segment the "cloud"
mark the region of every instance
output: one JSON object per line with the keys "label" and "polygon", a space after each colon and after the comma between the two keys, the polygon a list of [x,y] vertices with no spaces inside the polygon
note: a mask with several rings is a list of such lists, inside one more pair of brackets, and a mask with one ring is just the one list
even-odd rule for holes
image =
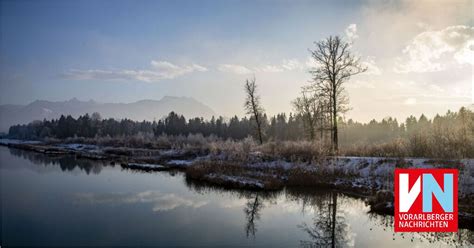
{"label": "cloud", "polygon": [[400,51],[404,48],[407,42],[421,32],[431,30],[440,30],[451,26],[472,24],[472,0],[429,0],[415,1],[411,0],[385,1],[370,0],[364,1],[361,14],[362,18],[357,21],[358,26],[362,26],[363,30],[358,30],[359,36],[365,40],[357,45],[367,48],[379,57],[398,56]]}
{"label": "cloud", "polygon": [[366,60],[361,62],[362,65],[366,67],[367,67],[367,71],[363,73],[366,75],[380,75],[382,74],[382,70],[376,65],[374,57],[368,57]]}
{"label": "cloud", "polygon": [[198,72],[203,72],[208,71],[208,69],[202,66],[195,64],[183,66],[178,66],[166,61],[156,61],[152,60],[151,64],[155,70],[160,72],[164,77],[169,78],[173,78],[189,73],[197,71]]}
{"label": "cloud", "polygon": [[409,98],[405,99],[404,104],[407,105],[415,105],[417,103],[417,99],[412,97],[413,98]]}
{"label": "cloud", "polygon": [[428,89],[434,92],[438,92],[440,93],[444,92],[444,88],[443,90],[440,86],[433,84],[432,84],[428,86],[430,88]]}
{"label": "cloud", "polygon": [[297,59],[284,59],[280,64],[274,65],[266,65],[260,66],[255,68],[255,71],[260,72],[280,72],[297,70],[301,70],[305,68],[305,65],[302,63]]}
{"label": "cloud", "polygon": [[151,63],[151,69],[145,70],[79,70],[72,69],[62,74],[63,78],[75,80],[118,80],[125,81],[129,80],[147,82],[149,83],[156,82],[166,79],[171,79],[194,72],[204,72],[209,70],[202,66],[195,64],[179,66],[166,61],[157,61],[153,60]]}
{"label": "cloud", "polygon": [[257,71],[260,72],[283,72],[285,69],[283,67],[276,65],[265,65],[254,69]]}
{"label": "cloud", "polygon": [[152,211],[167,211],[172,210],[179,207],[187,207],[198,208],[207,204],[207,202],[201,201],[196,201],[178,196],[174,194],[170,193],[166,194],[158,191],[143,191],[145,192],[131,193],[116,193],[102,194],[86,193],[82,193],[75,195],[75,199],[77,203],[100,204],[125,204],[148,203],[153,203]]}
{"label": "cloud", "polygon": [[310,56],[306,59],[305,64],[306,68],[311,69],[322,66],[322,64],[320,64],[314,59]]}
{"label": "cloud", "polygon": [[[468,88],[464,81],[458,82],[452,82],[449,88],[439,86],[440,85],[429,82],[417,81],[407,81],[401,80],[397,81],[384,80],[379,82],[379,84],[384,85],[376,90],[389,91],[391,96],[384,95],[383,99],[404,104],[405,105],[442,105],[447,105],[460,103],[462,105],[466,104],[470,98]],[[379,95],[383,95],[384,93],[380,91]]]}
{"label": "cloud", "polygon": [[345,30],[345,35],[347,38],[349,42],[349,43],[353,43],[358,37],[357,32],[357,25],[355,24],[350,24]]}
{"label": "cloud", "polygon": [[455,63],[460,64],[469,64],[474,65],[474,27],[458,25],[459,26],[451,26],[441,30],[435,31],[425,31],[420,33],[413,38],[403,51],[403,57],[398,57],[394,71],[398,73],[419,72],[428,72],[441,71],[446,69],[448,65]]}
{"label": "cloud", "polygon": [[248,67],[243,65],[231,64],[223,64],[219,65],[217,69],[222,72],[227,72],[237,74],[249,74],[258,72],[267,73],[275,73],[288,71],[299,70],[304,70],[306,65],[298,60],[299,59],[282,59],[281,63],[273,64],[265,64],[252,67]]}
{"label": "cloud", "polygon": [[362,88],[367,89],[375,89],[375,86],[374,82],[366,80],[354,80],[347,83],[347,87],[353,89],[358,89]]}
{"label": "cloud", "polygon": [[[457,62],[461,64],[469,64],[474,65],[474,40],[471,32],[471,39],[464,43],[462,47],[454,54],[454,57]],[[472,32],[472,27],[471,30]]]}
{"label": "cloud", "polygon": [[295,59],[285,59],[287,60],[283,60],[283,62],[281,66],[286,70],[293,70],[304,69],[304,65],[299,60]]}
{"label": "cloud", "polygon": [[228,72],[236,74],[249,74],[253,73],[253,71],[246,67],[241,65],[231,64],[222,64],[218,66],[218,70],[222,72]]}

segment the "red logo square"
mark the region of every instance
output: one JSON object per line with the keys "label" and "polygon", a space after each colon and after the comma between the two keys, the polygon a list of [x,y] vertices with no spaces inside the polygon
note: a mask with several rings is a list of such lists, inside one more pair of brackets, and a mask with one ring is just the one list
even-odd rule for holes
{"label": "red logo square", "polygon": [[395,169],[394,179],[395,183],[395,232],[457,232],[458,228],[458,170],[454,169]]}

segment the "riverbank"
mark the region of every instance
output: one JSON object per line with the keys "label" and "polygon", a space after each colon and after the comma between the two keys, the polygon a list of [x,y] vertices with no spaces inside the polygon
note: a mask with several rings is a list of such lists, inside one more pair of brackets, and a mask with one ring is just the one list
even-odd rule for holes
{"label": "riverbank", "polygon": [[215,153],[201,149],[158,149],[115,147],[107,147],[85,144],[64,144],[60,143],[52,144],[37,142],[23,141],[1,140],[0,144],[11,147],[45,154],[50,156],[73,155],[79,158],[105,161],[112,164],[119,164],[123,169],[149,171],[179,170],[185,173],[187,179],[226,188],[232,188],[262,191],[274,191],[290,187],[328,188],[360,195],[366,198],[373,212],[385,214],[393,214],[393,169],[398,168],[455,168],[459,170],[459,200],[460,224],[473,230],[474,212],[471,207],[474,203],[474,159],[450,160],[436,160],[424,158],[346,157],[313,157],[309,159],[287,159],[270,155],[259,151],[250,151],[244,156],[222,152]]}

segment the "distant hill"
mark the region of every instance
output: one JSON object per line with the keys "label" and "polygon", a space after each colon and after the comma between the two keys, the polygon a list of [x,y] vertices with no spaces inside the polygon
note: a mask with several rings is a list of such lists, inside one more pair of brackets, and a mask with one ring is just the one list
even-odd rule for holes
{"label": "distant hill", "polygon": [[200,102],[192,98],[186,97],[176,97],[166,96],[159,100],[143,100],[131,103],[100,103],[92,100],[88,101],[81,101],[75,98],[67,101],[54,102],[50,101],[38,100],[26,105],[0,105],[0,132],[7,132],[11,125],[20,124],[25,124],[35,120],[59,118],[62,114],[77,117],[86,113],[92,114],[94,112],[100,113],[103,118],[116,118],[118,119],[127,118],[135,120],[158,120],[167,115],[169,112],[174,111],[188,118],[195,117],[203,117],[207,119],[211,118],[215,113],[211,108]]}

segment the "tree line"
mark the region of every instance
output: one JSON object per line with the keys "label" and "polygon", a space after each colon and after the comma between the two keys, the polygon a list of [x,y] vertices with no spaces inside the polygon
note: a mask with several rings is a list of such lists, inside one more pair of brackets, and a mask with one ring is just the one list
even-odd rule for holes
{"label": "tree line", "polygon": [[[182,115],[172,112],[168,116],[158,121],[135,121],[127,119],[117,120],[111,118],[102,119],[99,113],[88,114],[75,118],[70,115],[51,120],[36,121],[23,125],[17,125],[10,127],[8,137],[20,139],[34,139],[55,138],[62,139],[76,137],[92,138],[97,137],[123,137],[136,135],[140,133],[158,135],[178,135],[201,134],[205,136],[213,135],[222,139],[240,140],[252,135],[258,140],[260,136],[256,131],[254,117],[249,118],[245,117],[241,118],[235,116],[229,119],[221,117],[205,120],[201,118],[192,118],[188,120]],[[373,120],[367,123],[354,122],[351,118],[347,121],[340,117],[338,121],[340,131],[339,142],[341,146],[388,143],[400,139],[410,142],[419,149],[424,149],[428,146],[439,147],[440,153],[447,149],[457,149],[461,152],[474,155],[474,112],[463,107],[457,112],[448,111],[445,115],[437,115],[432,119],[428,119],[424,114],[417,118],[412,116],[401,122],[394,118],[386,118],[380,121]],[[307,130],[305,118],[302,114],[288,114],[283,113],[270,117],[264,114],[260,117],[263,141],[310,140],[321,142],[330,141],[330,133],[325,132],[323,136],[317,135],[313,136]]]}

